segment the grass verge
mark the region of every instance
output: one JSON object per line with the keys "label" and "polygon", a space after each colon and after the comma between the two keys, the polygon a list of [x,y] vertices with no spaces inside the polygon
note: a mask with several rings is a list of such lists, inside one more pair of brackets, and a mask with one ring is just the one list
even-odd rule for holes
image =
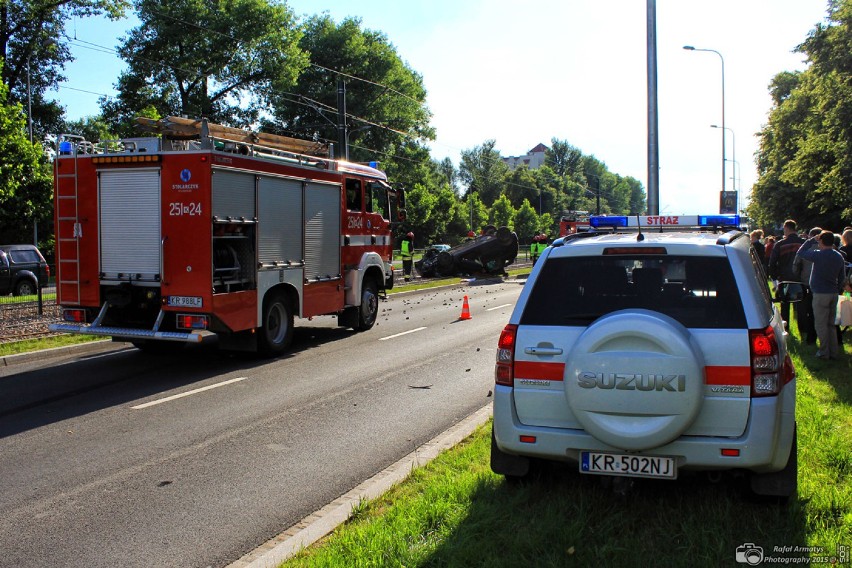
{"label": "grass verge", "polygon": [[87,336],[79,335],[59,335],[47,337],[4,343],[0,344],[0,357],[59,347],[63,347],[95,341],[103,341],[102,337]]}
{"label": "grass verge", "polygon": [[[684,473],[678,481],[637,480],[628,491],[616,491],[605,479],[580,475],[573,466],[554,465],[532,482],[513,486],[489,469],[490,424],[421,469],[413,471],[409,479],[375,501],[358,504],[351,519],[324,540],[282,565],[287,566],[481,566],[486,567],[549,566],[737,566],[736,551],[749,542],[763,549],[764,558],[813,559],[822,553],[840,563],[839,547],[845,547],[847,563],[852,552],[852,350],[847,345],[840,361],[821,361],[814,356],[815,349],[790,336],[790,351],[798,373],[799,493],[785,505],[754,500],[746,493],[744,480],[731,475],[716,485],[700,475]],[[810,553],[794,547],[818,547]]]}

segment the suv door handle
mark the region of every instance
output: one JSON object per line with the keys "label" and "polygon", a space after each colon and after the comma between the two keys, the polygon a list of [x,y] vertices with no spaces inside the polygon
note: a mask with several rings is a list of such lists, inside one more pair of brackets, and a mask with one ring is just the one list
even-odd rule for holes
{"label": "suv door handle", "polygon": [[563,352],[562,348],[554,347],[542,347],[528,347],[524,348],[524,353],[531,355],[561,355]]}

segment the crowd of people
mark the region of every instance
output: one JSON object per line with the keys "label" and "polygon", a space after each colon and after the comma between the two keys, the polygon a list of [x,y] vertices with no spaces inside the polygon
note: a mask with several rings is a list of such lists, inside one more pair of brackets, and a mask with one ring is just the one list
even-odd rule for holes
{"label": "crowd of people", "polygon": [[[836,321],[839,300],[844,293],[852,292],[852,226],[845,227],[840,235],[816,226],[801,235],[795,220],[787,219],[783,226],[783,235],[779,238],[766,235],[760,229],[750,232],[752,245],[771,279],[776,282],[798,282],[803,285],[804,298],[795,304],[795,312],[799,334],[802,341],[810,345],[817,345],[816,357],[829,360],[838,359],[842,353],[843,328]],[[790,303],[781,302],[781,315],[786,324],[790,320]]]}

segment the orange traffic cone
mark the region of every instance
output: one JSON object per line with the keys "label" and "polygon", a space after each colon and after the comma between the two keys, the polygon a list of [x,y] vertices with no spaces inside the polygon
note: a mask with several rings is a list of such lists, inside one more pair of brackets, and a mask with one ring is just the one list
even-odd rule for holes
{"label": "orange traffic cone", "polygon": [[470,320],[471,318],[470,310],[469,306],[468,297],[466,294],[464,297],[462,311],[459,320]]}

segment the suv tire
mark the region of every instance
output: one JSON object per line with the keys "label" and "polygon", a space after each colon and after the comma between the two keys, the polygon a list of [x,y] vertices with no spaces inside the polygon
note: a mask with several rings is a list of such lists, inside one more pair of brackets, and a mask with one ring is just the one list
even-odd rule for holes
{"label": "suv tire", "polygon": [[26,296],[33,295],[37,293],[37,284],[33,281],[27,278],[23,278],[16,284],[14,292],[16,296]]}

